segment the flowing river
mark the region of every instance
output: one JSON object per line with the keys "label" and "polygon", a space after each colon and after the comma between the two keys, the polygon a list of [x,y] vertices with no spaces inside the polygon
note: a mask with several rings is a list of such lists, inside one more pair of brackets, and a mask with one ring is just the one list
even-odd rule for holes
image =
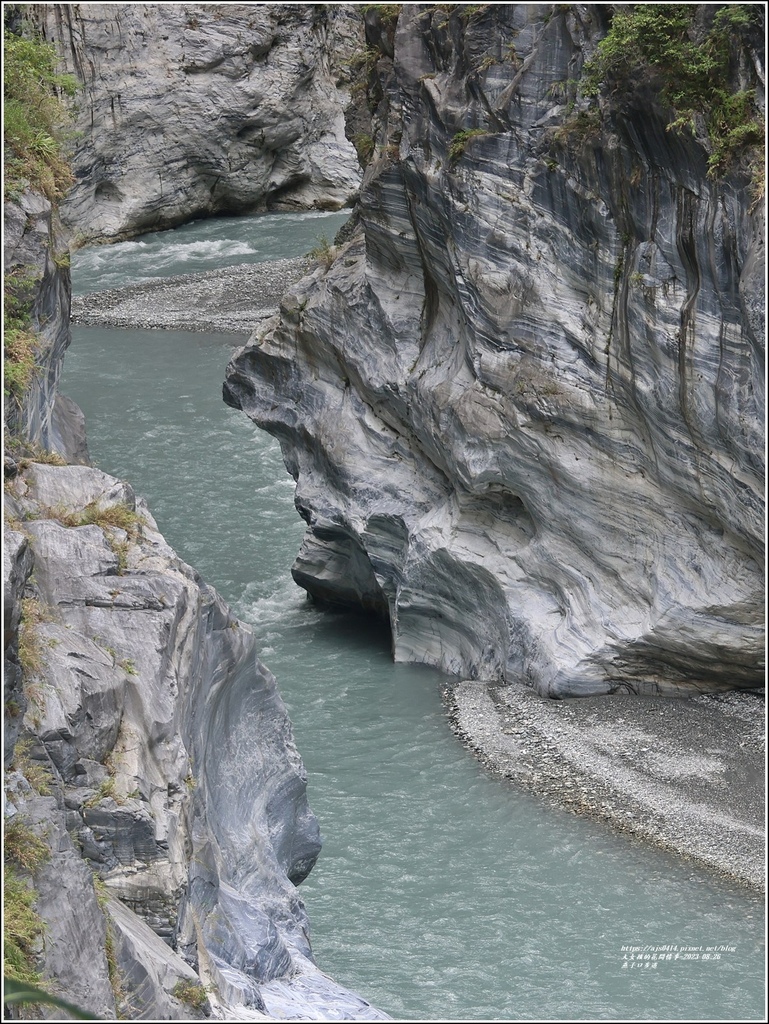
{"label": "flowing river", "polygon": [[[385,631],[356,616],[320,611],[307,602],[288,572],[303,533],[277,443],[220,400],[224,371],[237,335],[75,328],[61,386],[85,411],[92,459],[101,469],[127,479],[145,496],[167,540],[219,590],[259,638],[262,658],[277,676],[309,774],[309,796],[326,841],[319,862],[301,889],[310,917],[315,958],[325,971],[397,1018],[415,1020],[728,1020],[761,1018],[763,1010],[763,909],[761,901],[653,849],[616,837],[596,823],[550,809],[487,774],[449,731],[441,701],[442,676],[423,667],[392,664]],[[345,214],[282,214],[205,221],[113,246],[83,250],[73,259],[73,287],[80,294],[162,276],[302,254],[339,229]],[[672,947],[634,960],[625,946]],[[685,959],[683,946],[703,947],[698,959]]]}

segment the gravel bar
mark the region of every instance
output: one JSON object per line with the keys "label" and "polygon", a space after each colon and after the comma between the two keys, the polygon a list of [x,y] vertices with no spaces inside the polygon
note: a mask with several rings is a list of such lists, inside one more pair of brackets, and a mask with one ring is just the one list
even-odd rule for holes
{"label": "gravel bar", "polygon": [[128,329],[157,329],[251,333],[259,323],[276,312],[282,295],[297,281],[317,264],[309,256],[258,263],[242,264],[206,272],[162,278],[120,288],[73,296],[71,319],[73,324]]}
{"label": "gravel bar", "polygon": [[690,699],[644,698],[627,695],[551,701],[522,686],[495,687],[478,681],[462,681],[445,691],[453,730],[491,772],[502,776],[551,803],[609,824],[616,831],[654,844],[759,892],[765,891],[764,691],[703,695]]}

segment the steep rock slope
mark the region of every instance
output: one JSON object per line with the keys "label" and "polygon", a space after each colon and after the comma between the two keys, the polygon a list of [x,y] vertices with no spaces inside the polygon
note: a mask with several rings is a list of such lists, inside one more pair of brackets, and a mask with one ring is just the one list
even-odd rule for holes
{"label": "steep rock slope", "polygon": [[[523,681],[551,696],[627,691],[672,693],[761,684],[763,639],[763,233],[761,205],[751,204],[745,174],[710,179],[702,136],[667,130],[672,116],[651,87],[574,109],[574,82],[606,30],[606,8],[599,5],[482,5],[453,11],[407,4],[396,23],[368,14],[369,111],[357,111],[356,131],[371,125],[371,152],[352,238],[284,300],[279,319],[256,334],[229,366],[224,398],[277,436],[297,485],[296,504],[309,529],[293,570],[296,581],[321,599],[362,605],[390,616],[395,658],[427,662],[464,677]],[[749,84],[757,81],[749,60],[740,65]]]}
{"label": "steep rock slope", "polygon": [[37,340],[34,357],[36,366],[22,393],[7,396],[4,408],[5,422],[11,433],[32,440],[46,450],[53,451],[72,462],[88,462],[88,456],[82,415],[77,407],[57,390],[62,361],[70,340],[69,321],[70,299],[68,237],[60,222],[57,211],[45,196],[26,190],[21,196],[4,204],[4,277],[6,296],[6,314],[20,313],[28,320]]}
{"label": "steep rock slope", "polygon": [[195,217],[263,208],[340,208],[357,192],[360,176],[355,150],[345,137],[343,111],[349,97],[343,83],[345,61],[361,42],[362,24],[355,10],[330,5],[226,4],[29,4],[29,14],[44,37],[54,43],[66,68],[81,80],[72,166],[77,180],[62,208],[62,218],[76,229],[80,240],[112,240],[178,224]]}
{"label": "steep rock slope", "polygon": [[[387,1019],[320,972],[312,961],[307,918],[296,888],[312,867],[321,847],[317,823],[307,804],[305,773],[274,678],[256,657],[253,637],[211,588],[165,544],[146,506],[128,485],[89,466],[82,413],[57,392],[62,360],[70,341],[69,226],[55,203],[24,186],[37,167],[15,135],[17,165],[4,210],[6,317],[17,341],[6,351],[4,584],[5,820],[6,955],[17,978],[40,975],[56,992],[106,1018],[187,1019],[212,1014],[220,1019]],[[336,99],[322,69],[290,70],[299,49],[327,71],[329,34],[343,50],[354,20],[294,8],[248,13],[263,29],[264,52],[234,37],[245,8],[203,6],[207,32],[199,51],[218,47],[229,83],[247,74],[251,63],[272,56],[286,74],[271,73],[275,86],[319,101],[315,128],[268,97],[250,96],[263,118],[307,136],[285,160],[302,171],[281,181],[298,202],[314,202],[328,183],[324,169],[334,163],[331,203],[342,203],[359,175],[345,178],[345,157],[333,139]],[[104,57],[99,32],[132,33],[142,17],[160,40],[159,7],[96,10],[57,4],[37,13],[72,28],[73,61],[100,76],[143,77],[126,38]],[[194,188],[184,178],[177,199],[160,215],[178,219],[198,210]],[[235,181],[227,203],[256,202],[258,173],[252,182]],[[77,185],[70,210],[98,233],[100,219],[80,196]],[[52,114],[36,157],[55,156],[57,112]],[[105,231],[137,230],[145,215],[134,206]],[[212,112],[199,107],[188,116],[211,136]],[[228,109],[229,103],[201,69],[200,101],[207,88]],[[136,90],[141,102],[165,91],[155,80]],[[109,144],[99,127],[92,81],[93,126],[100,143]],[[47,77],[29,101],[44,103]],[[177,128],[172,110],[153,113]],[[86,22],[96,38],[82,44]],[[123,170],[139,178],[128,155]],[[34,46],[26,61],[44,59]]]}
{"label": "steep rock slope", "polygon": [[184,1020],[208,1010],[204,987],[219,1016],[239,1015],[239,1005],[280,1016],[298,1004],[306,1015],[332,1012],[344,1019],[375,1019],[380,1015],[318,971],[311,959],[306,913],[295,887],[309,872],[321,848],[318,827],[306,801],[306,777],[274,678],[256,658],[253,635],[163,540],[147,508],[128,486],[92,467],[17,463],[6,493],[12,528],[6,531],[7,661],[6,705],[11,729],[6,795],[9,827],[43,836],[52,853],[33,870],[38,910],[47,927],[42,952],[43,970],[68,997],[104,1015]]}

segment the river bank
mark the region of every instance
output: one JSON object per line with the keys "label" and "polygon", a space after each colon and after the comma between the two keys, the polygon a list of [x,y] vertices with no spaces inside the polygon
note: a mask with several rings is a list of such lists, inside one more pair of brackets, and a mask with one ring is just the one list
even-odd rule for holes
{"label": "river bank", "polygon": [[[764,693],[735,692],[683,700],[634,698],[629,696],[550,701],[523,687],[495,687],[476,682],[460,682],[447,691],[449,714],[454,730],[488,768],[547,801],[604,822],[616,831],[660,846],[759,891],[764,885]],[[303,257],[174,277],[74,298],[72,322],[90,325],[234,332],[250,331],[277,309],[281,295],[312,266],[313,260]]]}
{"label": "river bank", "polygon": [[172,276],[124,287],[73,296],[71,320],[74,325],[126,328],[249,333],[257,323],[276,313],[280,299],[293,282],[301,278],[316,262],[310,257],[303,256],[260,263],[247,263],[200,273]]}
{"label": "river bank", "polygon": [[603,822],[629,837],[650,842],[761,892],[764,887],[764,693],[734,692],[699,696],[691,699],[641,698],[627,695],[555,701],[543,698],[528,688],[515,686],[495,687],[479,682],[462,681],[446,691],[451,726],[488,769],[556,805]]}

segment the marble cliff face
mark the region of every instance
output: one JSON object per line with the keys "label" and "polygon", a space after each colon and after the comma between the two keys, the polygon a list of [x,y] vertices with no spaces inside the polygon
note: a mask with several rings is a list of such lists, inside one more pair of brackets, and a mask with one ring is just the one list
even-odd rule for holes
{"label": "marble cliff face", "polygon": [[81,242],[126,238],[202,216],[259,209],[341,208],[358,189],[360,173],[354,148],[344,135],[344,108],[350,97],[344,85],[345,61],[361,41],[362,25],[356,12],[343,6],[296,4],[95,4],[28,4],[32,21],[63,57],[63,66],[80,80],[73,163],[76,181],[61,211]]}
{"label": "marble cliff face", "polygon": [[[305,777],[274,680],[256,660],[252,635],[233,618],[221,601],[165,544],[149,513],[127,485],[90,467],[31,463],[11,478],[7,505],[19,523],[6,534],[6,576],[13,608],[8,638],[20,635],[23,651],[35,640],[40,663],[5,694],[18,740],[7,749],[12,761],[8,807],[12,818],[45,822],[53,853],[36,878],[47,928],[45,964],[70,996],[103,1013],[116,1012],[104,955],[105,918],[120,938],[120,968],[139,985],[128,985],[124,1005],[167,1017],[183,1010],[172,997],[180,980],[200,983],[191,964],[227,998],[237,978],[251,1002],[260,1005],[256,981],[282,975],[294,944],[308,954],[305,914],[289,879],[302,880],[320,851],[318,827],[305,801]],[[85,508],[136,513],[136,530],[76,524]],[[92,872],[102,877],[111,900],[100,914]],[[269,941],[257,942],[243,925],[243,915],[257,919]],[[80,912],[97,922],[91,931],[74,924]],[[279,928],[264,909],[264,903],[281,907]],[[30,782],[48,773],[41,795]],[[253,880],[260,874],[272,880],[260,890]],[[265,765],[264,746],[275,750],[271,765]],[[250,941],[254,947],[248,957],[240,947]]]}
{"label": "marble cliff face", "polygon": [[550,697],[625,691],[670,693],[762,684],[763,228],[761,206],[751,203],[745,176],[707,177],[706,150],[697,138],[666,130],[671,116],[649,91],[601,101],[601,116],[567,108],[568,90],[606,30],[600,5],[491,5],[475,16],[405,5],[395,27],[368,14],[368,109],[353,117],[372,137],[353,235],[284,299],[280,317],[254,337],[229,366],[224,397],[280,439],[308,532],[293,569],[296,581],[322,600],[363,605],[390,617],[395,658],[426,662],[463,677],[524,681]]}
{"label": "marble cliff face", "polygon": [[61,452],[74,462],[89,462],[82,415],[76,405],[58,392],[58,383],[64,354],[70,342],[69,316],[70,308],[70,286],[67,232],[63,229],[57,211],[46,197],[27,190],[16,201],[4,203],[3,225],[4,229],[3,255],[6,291],[31,309],[32,326],[38,339],[37,368],[20,400],[10,399],[4,403],[5,422],[12,433],[32,439],[46,449]]}

